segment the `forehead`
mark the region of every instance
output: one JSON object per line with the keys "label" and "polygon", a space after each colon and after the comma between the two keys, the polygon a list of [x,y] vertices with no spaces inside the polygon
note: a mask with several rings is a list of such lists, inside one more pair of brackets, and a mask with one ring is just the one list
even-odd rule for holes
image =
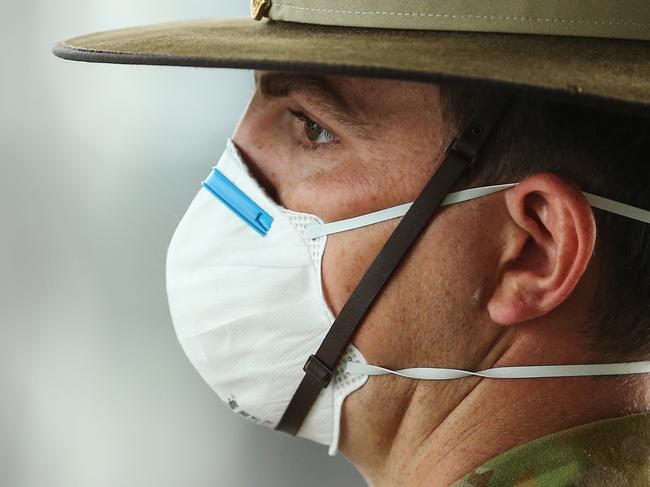
{"label": "forehead", "polygon": [[434,108],[437,103],[438,86],[433,84],[409,81],[341,76],[326,76],[270,71],[255,71],[256,88],[263,94],[274,97],[282,97],[294,94],[326,100],[346,107],[370,116],[376,115],[380,116],[403,109],[412,111],[415,106],[427,110]]}

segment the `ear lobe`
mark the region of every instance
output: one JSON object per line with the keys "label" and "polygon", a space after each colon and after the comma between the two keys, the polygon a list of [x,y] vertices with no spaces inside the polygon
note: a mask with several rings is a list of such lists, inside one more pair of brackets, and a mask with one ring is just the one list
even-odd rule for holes
{"label": "ear lobe", "polygon": [[592,256],[596,235],[596,227],[591,207],[580,190],[553,174],[545,173],[530,176],[506,193],[505,202],[510,218],[509,227],[504,233],[504,241],[499,278],[495,290],[488,303],[488,311],[494,322],[509,325],[536,318],[551,312],[567,299],[583,275]]}

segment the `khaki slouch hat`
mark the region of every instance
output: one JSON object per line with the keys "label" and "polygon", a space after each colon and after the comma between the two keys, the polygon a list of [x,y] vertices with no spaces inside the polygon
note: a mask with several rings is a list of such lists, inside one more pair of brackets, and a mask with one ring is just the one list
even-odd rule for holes
{"label": "khaki slouch hat", "polygon": [[356,0],[252,0],[252,19],[221,20],[217,19],[175,22],[94,33],[61,42],[54,47],[54,53],[61,58],[86,62],[262,69],[428,81],[460,81],[527,91],[582,103],[601,105],[628,111],[650,113],[650,7],[645,0]]}

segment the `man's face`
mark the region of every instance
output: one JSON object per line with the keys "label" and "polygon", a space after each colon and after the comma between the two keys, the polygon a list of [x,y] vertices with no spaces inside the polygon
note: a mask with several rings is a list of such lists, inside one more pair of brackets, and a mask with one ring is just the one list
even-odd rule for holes
{"label": "man's face", "polygon": [[[315,214],[326,222],[343,219],[413,201],[438,166],[451,135],[441,115],[437,86],[423,83],[338,77],[307,77],[259,71],[256,75],[257,89],[246,114],[233,138],[255,176],[277,202],[290,209]],[[424,366],[430,362],[474,365],[472,356],[458,337],[467,335],[481,310],[482,290],[486,284],[483,270],[485,263],[496,257],[487,255],[481,244],[485,229],[484,200],[478,200],[442,210],[393,277],[352,341],[370,362],[393,368]],[[399,221],[394,220],[328,237],[322,266],[325,296],[334,314],[338,313]],[[401,389],[412,387],[408,382],[395,382],[385,377],[385,384]],[[400,397],[408,394],[408,390],[400,390],[388,395],[385,388],[378,397]],[[371,401],[374,380],[360,390]],[[401,401],[392,401],[386,407],[399,409]],[[473,338],[481,345],[481,334]]]}

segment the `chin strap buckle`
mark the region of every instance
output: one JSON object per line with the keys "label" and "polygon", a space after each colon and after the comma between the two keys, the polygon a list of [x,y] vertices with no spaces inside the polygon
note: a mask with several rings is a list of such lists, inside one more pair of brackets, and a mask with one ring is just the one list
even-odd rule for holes
{"label": "chin strap buckle", "polygon": [[453,152],[460,156],[470,164],[474,163],[480,150],[485,142],[488,133],[480,123],[474,122],[464,131],[461,137],[454,137],[448,147],[446,152]]}
{"label": "chin strap buckle", "polygon": [[305,364],[303,370],[317,381],[324,390],[328,386],[332,379],[334,372],[315,355],[310,355]]}

